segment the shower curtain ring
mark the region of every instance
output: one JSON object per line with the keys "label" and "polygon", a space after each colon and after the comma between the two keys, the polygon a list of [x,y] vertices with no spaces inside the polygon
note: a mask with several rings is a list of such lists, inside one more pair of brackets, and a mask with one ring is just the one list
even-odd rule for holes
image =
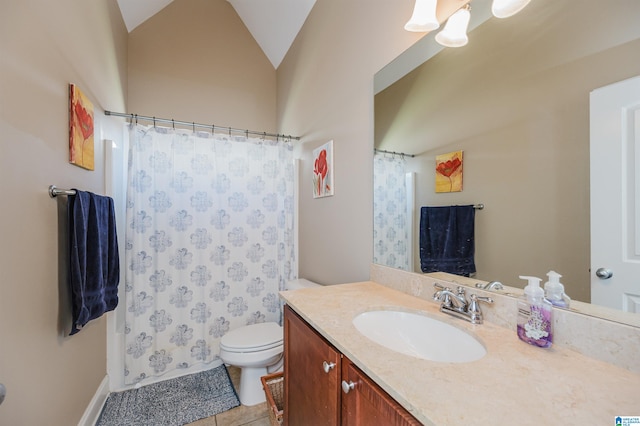
{"label": "shower curtain ring", "polygon": [[175,131],[175,123],[174,119],[171,119],[172,125],[172,127]]}
{"label": "shower curtain ring", "polygon": [[155,129],[156,125],[156,119],[154,115],[153,120],[153,126]]}
{"label": "shower curtain ring", "polygon": [[192,129],[195,134],[195,122],[192,122]]}

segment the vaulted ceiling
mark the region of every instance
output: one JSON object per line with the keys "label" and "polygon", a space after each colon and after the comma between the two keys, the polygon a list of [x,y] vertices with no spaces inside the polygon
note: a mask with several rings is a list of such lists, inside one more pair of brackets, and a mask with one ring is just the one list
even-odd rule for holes
{"label": "vaulted ceiling", "polygon": [[[275,68],[279,66],[315,3],[315,0],[227,0],[234,8],[239,16],[258,44]],[[130,32],[172,2],[174,0],[117,0],[122,15],[127,29]]]}

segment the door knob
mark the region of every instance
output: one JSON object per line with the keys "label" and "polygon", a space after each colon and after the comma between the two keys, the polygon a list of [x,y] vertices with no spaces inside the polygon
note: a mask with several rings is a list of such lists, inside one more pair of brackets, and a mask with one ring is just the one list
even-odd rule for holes
{"label": "door knob", "polygon": [[323,361],[323,369],[325,373],[329,373],[334,367],[335,369],[336,364],[332,362],[328,363],[326,362],[328,361]]}
{"label": "door knob", "polygon": [[353,381],[346,382],[344,379],[341,384],[342,388],[342,389],[345,394],[348,393],[355,388],[355,383],[351,382]]}
{"label": "door knob", "polygon": [[596,271],[596,276],[602,279],[608,279],[612,277],[613,275],[613,271],[609,269],[605,268],[598,268]]}

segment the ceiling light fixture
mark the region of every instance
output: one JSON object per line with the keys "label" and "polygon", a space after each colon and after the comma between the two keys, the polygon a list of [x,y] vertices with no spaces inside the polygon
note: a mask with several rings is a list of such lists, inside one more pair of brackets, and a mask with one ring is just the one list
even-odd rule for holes
{"label": "ceiling light fixture", "polygon": [[492,5],[492,13],[495,17],[500,18],[507,18],[514,15],[520,11],[526,6],[527,6],[530,0],[493,0]]}
{"label": "ceiling light fixture", "polygon": [[447,47],[461,47],[467,44],[468,42],[467,30],[470,18],[470,6],[468,4],[450,16],[443,30],[438,33],[435,37],[435,40],[440,44]]}
{"label": "ceiling light fixture", "polygon": [[412,16],[409,21],[405,24],[404,29],[413,32],[426,32],[434,30],[440,26],[436,16],[436,10],[437,0],[416,0]]}

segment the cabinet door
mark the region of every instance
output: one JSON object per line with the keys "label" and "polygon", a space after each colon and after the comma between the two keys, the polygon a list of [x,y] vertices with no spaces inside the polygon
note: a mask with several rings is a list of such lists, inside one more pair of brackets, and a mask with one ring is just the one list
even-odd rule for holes
{"label": "cabinet door", "polygon": [[389,426],[422,425],[408,411],[401,406],[359,369],[347,358],[343,356],[342,365],[342,376],[343,386],[350,387],[342,396],[342,426],[382,425]]}
{"label": "cabinet door", "polygon": [[340,424],[340,362],[341,354],[332,347],[326,341],[289,307],[285,306],[284,320],[285,382],[284,424],[291,426],[310,426],[323,425],[334,426]]}

